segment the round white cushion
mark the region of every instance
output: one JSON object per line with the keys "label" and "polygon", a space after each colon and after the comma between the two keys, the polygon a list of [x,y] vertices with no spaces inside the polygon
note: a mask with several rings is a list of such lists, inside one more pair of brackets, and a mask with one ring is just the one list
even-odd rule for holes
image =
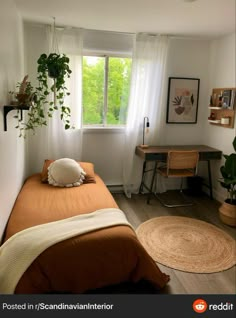
{"label": "round white cushion", "polygon": [[56,160],[49,165],[48,170],[48,181],[50,185],[61,187],[69,187],[78,186],[82,184],[86,174],[79,164],[79,163],[72,159],[67,158],[64,158]]}

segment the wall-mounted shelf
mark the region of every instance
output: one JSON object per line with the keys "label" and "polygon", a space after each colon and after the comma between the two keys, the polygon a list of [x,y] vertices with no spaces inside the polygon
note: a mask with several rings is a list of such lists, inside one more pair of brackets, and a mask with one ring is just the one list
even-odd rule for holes
{"label": "wall-mounted shelf", "polygon": [[[210,116],[208,117],[208,121],[210,124],[219,126],[227,128],[234,128],[235,115],[236,107],[236,88],[214,88],[212,91],[211,99],[211,103],[208,107],[210,111]],[[225,117],[228,121],[228,123],[226,124],[222,123],[221,119]]]}
{"label": "wall-mounted shelf", "polygon": [[4,108],[4,117],[3,115],[4,121],[4,131],[7,131],[7,115],[10,111],[15,110],[20,110],[20,117],[22,121],[23,114],[23,110],[29,110],[29,106],[25,105],[6,105],[2,108]]}

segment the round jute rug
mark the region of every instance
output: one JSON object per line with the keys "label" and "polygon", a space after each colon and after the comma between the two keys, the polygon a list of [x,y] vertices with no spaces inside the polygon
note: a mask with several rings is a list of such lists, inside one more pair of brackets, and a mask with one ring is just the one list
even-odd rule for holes
{"label": "round jute rug", "polygon": [[222,271],[230,268],[236,264],[236,244],[234,239],[229,235],[220,229],[206,222],[191,218],[175,216],[161,216],[149,220],[143,223],[137,228],[136,232],[139,239],[147,251],[156,262],[178,270],[195,273],[212,273]]}

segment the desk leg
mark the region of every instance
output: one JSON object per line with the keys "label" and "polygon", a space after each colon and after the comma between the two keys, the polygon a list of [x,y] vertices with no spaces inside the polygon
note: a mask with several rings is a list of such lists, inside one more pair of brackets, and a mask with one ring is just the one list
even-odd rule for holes
{"label": "desk leg", "polygon": [[153,168],[153,173],[151,181],[150,190],[148,194],[147,200],[147,204],[151,203],[150,202],[150,198],[153,193],[153,187],[156,174],[157,169],[158,161],[155,161],[154,170]]}
{"label": "desk leg", "polygon": [[139,189],[139,193],[142,193],[143,191],[143,187],[145,175],[146,165],[146,160],[144,160],[143,165],[142,172],[142,176],[141,183]]}
{"label": "desk leg", "polygon": [[212,183],[211,170],[210,160],[207,160],[208,166],[208,178],[209,184],[210,194],[210,198],[213,199],[212,187]]}

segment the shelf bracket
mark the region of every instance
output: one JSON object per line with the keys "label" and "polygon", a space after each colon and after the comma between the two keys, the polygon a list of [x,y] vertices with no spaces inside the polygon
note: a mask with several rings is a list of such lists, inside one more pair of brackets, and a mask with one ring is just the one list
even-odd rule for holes
{"label": "shelf bracket", "polygon": [[22,121],[23,117],[23,110],[29,110],[29,106],[24,105],[20,106],[15,106],[7,105],[5,106],[4,107],[4,131],[7,131],[7,115],[10,111],[15,110],[20,110],[20,118]]}

